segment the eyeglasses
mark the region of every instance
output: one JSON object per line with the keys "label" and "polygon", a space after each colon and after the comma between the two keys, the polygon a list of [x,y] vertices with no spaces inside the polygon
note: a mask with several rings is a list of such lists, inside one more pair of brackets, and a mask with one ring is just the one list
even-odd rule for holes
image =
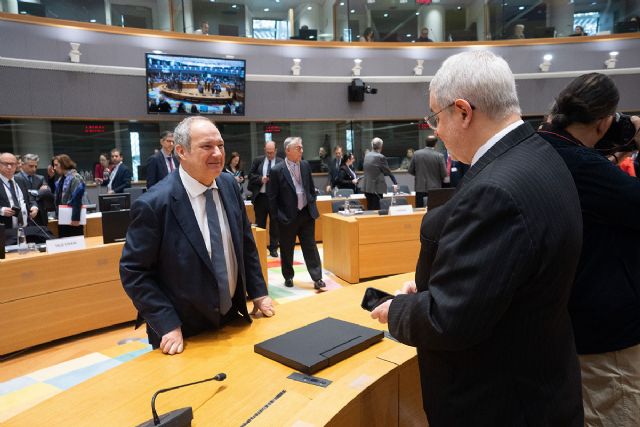
{"label": "eyeglasses", "polygon": [[[441,109],[437,112],[430,115],[424,118],[424,121],[428,124],[429,128],[435,131],[436,131],[439,123],[438,115],[445,110],[455,105],[455,101]],[[475,106],[469,103],[470,106],[472,110],[475,110]]]}

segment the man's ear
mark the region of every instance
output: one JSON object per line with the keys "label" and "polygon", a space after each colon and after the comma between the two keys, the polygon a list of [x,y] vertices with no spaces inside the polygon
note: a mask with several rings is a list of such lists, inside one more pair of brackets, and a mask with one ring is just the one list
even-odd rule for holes
{"label": "man's ear", "polygon": [[461,115],[463,119],[463,127],[467,128],[470,124],[473,113],[472,112],[473,110],[469,102],[463,99],[457,99],[454,103],[454,107]]}
{"label": "man's ear", "polygon": [[176,145],[174,149],[176,153],[180,159],[184,159],[185,158],[184,154],[185,150],[183,146],[181,145]]}

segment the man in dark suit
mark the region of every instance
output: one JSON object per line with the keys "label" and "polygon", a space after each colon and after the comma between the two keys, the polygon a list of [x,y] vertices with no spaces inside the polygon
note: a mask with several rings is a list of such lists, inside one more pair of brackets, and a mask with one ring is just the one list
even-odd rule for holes
{"label": "man in dark suit", "polygon": [[124,164],[122,155],[119,149],[116,148],[111,151],[111,157],[113,168],[107,181],[103,181],[102,185],[108,187],[108,193],[123,193],[125,188],[131,188],[132,173],[130,169]]}
{"label": "man in dark suit", "polygon": [[433,136],[426,139],[426,147],[416,151],[409,165],[408,172],[415,177],[416,207],[424,207],[424,199],[428,194],[429,190],[435,188],[441,188],[447,174],[444,155],[434,150],[437,141],[437,137]]}
{"label": "man in dark suit", "polygon": [[383,140],[377,137],[372,139],[371,143],[372,151],[366,154],[363,163],[363,167],[364,173],[361,187],[366,199],[369,210],[376,210],[380,209],[380,200],[387,189],[385,180],[385,176],[389,176],[393,183],[393,191],[396,192],[398,187],[396,178],[390,170],[388,164],[386,157],[382,154]]}
{"label": "man in dark suit", "polygon": [[388,320],[390,333],[401,342],[417,347],[422,386],[423,405],[431,426],[583,426],[581,379],[567,303],[581,248],[582,224],[579,199],[570,173],[554,149],[535,134],[533,128],[521,120],[514,78],[506,62],[489,51],[469,51],[451,57],[445,61],[430,84],[430,107],[434,113],[427,120],[455,158],[471,165],[456,193],[446,204],[427,213],[421,228],[422,247],[416,268],[415,283],[404,284],[403,292],[375,309],[371,315],[383,322]]}
{"label": "man in dark suit", "polygon": [[179,161],[174,154],[174,139],[173,132],[169,131],[164,131],[161,135],[160,142],[162,149],[148,158],[146,173],[147,171],[146,187],[148,189],[163,179],[170,173],[177,169],[179,165]]}
{"label": "man in dark suit", "polygon": [[270,256],[277,258],[278,254],[277,250],[278,246],[278,228],[277,223],[274,218],[270,215],[269,203],[267,193],[267,185],[269,181],[272,168],[277,164],[284,160],[276,156],[276,147],[274,141],[269,141],[265,143],[264,149],[265,155],[260,156],[253,160],[249,173],[249,180],[248,189],[251,193],[251,201],[254,207],[255,220],[258,227],[266,229],[268,215],[270,219],[269,226],[269,250]]}
{"label": "man in dark suit", "polygon": [[251,323],[246,303],[247,294],[254,302],[253,314],[260,310],[266,317],[275,314],[261,271],[258,254],[238,187],[231,175],[221,173],[224,168],[224,142],[218,130],[209,119],[195,115],[184,120],[175,128],[176,151],[182,166],[135,201],[132,207],[130,224],[120,264],[120,275],[125,290],[132,300],[139,313],[139,317],[146,321],[149,340],[154,348],[160,347],[164,353],[173,354],[183,351],[183,339],[206,330],[218,328],[240,316]]}
{"label": "man in dark suit", "polygon": [[38,208],[36,202],[30,195],[24,183],[15,179],[18,162],[17,157],[10,153],[2,153],[0,156],[0,182],[3,186],[0,190],[0,222],[8,229],[28,226],[29,217],[33,219],[38,215]]}
{"label": "man in dark suit", "polygon": [[306,266],[316,289],[324,288],[325,284],[322,279],[322,270],[320,258],[315,240],[315,221],[319,215],[316,204],[316,198],[315,189],[309,164],[302,159],[303,148],[301,137],[288,137],[284,142],[286,159],[273,167],[267,189],[271,211],[277,220],[280,233],[280,254],[282,273],[285,280],[285,286],[292,287],[294,274],[293,263],[293,256],[296,237],[299,238]]}
{"label": "man in dark suit", "polygon": [[339,175],[343,151],[341,146],[337,145],[334,150],[334,158],[331,159],[328,164],[329,171],[326,185],[326,192],[330,193],[335,186],[335,182]]}
{"label": "man in dark suit", "polygon": [[38,225],[46,226],[48,222],[47,213],[48,210],[54,210],[54,199],[53,194],[42,175],[37,175],[39,156],[35,154],[26,154],[22,156],[22,171],[15,175],[16,182],[23,184],[38,207],[38,214],[33,219]]}

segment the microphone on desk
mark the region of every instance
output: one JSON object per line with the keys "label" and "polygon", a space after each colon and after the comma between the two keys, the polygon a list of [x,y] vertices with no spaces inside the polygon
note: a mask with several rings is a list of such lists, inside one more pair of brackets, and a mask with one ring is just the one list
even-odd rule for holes
{"label": "microphone on desk", "polygon": [[220,373],[215,376],[207,379],[158,390],[154,394],[151,401],[152,419],[148,420],[137,427],[151,427],[155,426],[166,427],[186,427],[191,425],[191,421],[193,417],[192,407],[187,407],[178,409],[162,415],[158,416],[155,406],[156,397],[162,393],[189,386],[211,381],[222,381],[226,379],[226,373]]}

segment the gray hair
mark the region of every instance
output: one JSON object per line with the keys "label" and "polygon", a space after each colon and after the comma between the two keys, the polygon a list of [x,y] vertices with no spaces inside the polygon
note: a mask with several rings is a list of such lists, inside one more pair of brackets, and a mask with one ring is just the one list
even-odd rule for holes
{"label": "gray hair", "polygon": [[190,151],[191,138],[190,131],[191,126],[193,122],[198,121],[207,121],[213,123],[208,118],[201,116],[190,116],[181,121],[176,127],[173,132],[174,136],[174,144],[183,146],[187,151]]}
{"label": "gray hair", "polygon": [[295,143],[299,141],[301,142],[302,141],[301,137],[295,136],[290,136],[292,137],[287,137],[284,141],[283,145],[285,152],[287,149],[287,148],[290,144]]}
{"label": "gray hair", "polygon": [[373,150],[377,152],[381,150],[383,145],[383,141],[382,139],[378,137],[374,137],[371,142],[371,146]]}
{"label": "gray hair", "polygon": [[22,156],[22,161],[25,162],[32,161],[39,162],[39,156],[36,154],[29,153]]}
{"label": "gray hair", "polygon": [[439,108],[445,108],[451,104],[457,99],[465,99],[472,105],[492,119],[501,120],[513,114],[521,114],[513,73],[505,60],[489,51],[483,50],[477,50],[460,53],[447,58],[437,72],[430,84],[430,90]]}

